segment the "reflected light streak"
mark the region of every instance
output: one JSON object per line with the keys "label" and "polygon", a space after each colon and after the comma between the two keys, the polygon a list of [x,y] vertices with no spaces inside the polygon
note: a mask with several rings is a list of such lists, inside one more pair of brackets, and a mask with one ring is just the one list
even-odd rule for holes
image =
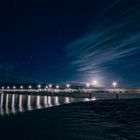
{"label": "reflected light streak", "polygon": [[40,100],[40,96],[37,96],[37,100],[36,104],[38,109],[42,108],[41,107]]}
{"label": "reflected light streak", "polygon": [[65,102],[66,104],[70,103],[69,97],[65,97]]}
{"label": "reflected light streak", "polygon": [[15,95],[13,93],[12,100],[12,113],[15,114],[16,113],[15,104]]}
{"label": "reflected light streak", "polygon": [[31,96],[29,95],[28,94],[27,105],[28,110],[32,110],[31,101]]}
{"label": "reflected light streak", "polygon": [[45,96],[44,99],[44,104],[47,105],[47,96]]}
{"label": "reflected light streak", "polygon": [[55,105],[59,105],[59,99],[57,95],[55,98]]}
{"label": "reflected light streak", "polygon": [[2,115],[4,115],[3,102],[3,94],[1,94],[1,100],[0,113]]}
{"label": "reflected light streak", "polygon": [[22,95],[20,95],[19,98],[19,112],[23,112],[24,111],[23,108],[22,99]]}
{"label": "reflected light streak", "polygon": [[6,97],[6,106],[9,106],[9,94],[7,94]]}
{"label": "reflected light streak", "polygon": [[94,97],[89,100],[93,101],[96,101],[96,98]]}
{"label": "reflected light streak", "polygon": [[85,98],[84,101],[87,102],[91,100],[89,98]]}
{"label": "reflected light streak", "polygon": [[1,107],[3,107],[3,96],[5,95],[1,94]]}
{"label": "reflected light streak", "polygon": [[[25,95],[7,94],[0,94],[1,97],[0,102],[1,100],[0,106],[1,104],[0,111],[0,115],[3,115],[8,114],[6,115],[14,114],[18,112],[30,111],[35,109],[39,109],[44,107],[45,108],[55,106],[62,104],[67,104],[73,102],[78,102],[82,100],[83,102],[84,100],[84,99],[79,99],[67,97],[50,96],[39,96]],[[94,98],[90,99],[85,99],[85,102],[86,101],[97,100]]]}
{"label": "reflected light streak", "polygon": [[9,108],[9,94],[7,94],[6,97],[6,114],[9,114],[10,112],[8,106]]}
{"label": "reflected light streak", "polygon": [[12,107],[15,106],[15,95],[13,93],[12,98]]}
{"label": "reflected light streak", "polygon": [[2,115],[2,117],[5,113],[4,109],[2,108],[4,107],[0,107],[0,115]]}
{"label": "reflected light streak", "polygon": [[52,106],[51,98],[52,97],[48,96],[48,105],[49,107]]}

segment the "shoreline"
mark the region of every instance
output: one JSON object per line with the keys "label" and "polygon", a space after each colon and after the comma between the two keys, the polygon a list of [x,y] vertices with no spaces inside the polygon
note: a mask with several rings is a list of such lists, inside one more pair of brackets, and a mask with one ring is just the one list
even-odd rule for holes
{"label": "shoreline", "polygon": [[[41,138],[41,139],[56,140],[56,139],[63,140],[84,140],[82,139],[90,140],[94,139],[97,140],[128,139],[139,139],[139,134],[138,136],[140,126],[140,122],[139,118],[140,112],[139,113],[140,105],[139,99],[134,100],[112,100],[88,102],[73,103],[55,107],[45,109],[35,110],[31,112],[27,112],[19,114],[4,118],[0,118],[1,130],[1,136],[7,140],[12,136],[13,139],[33,139],[35,140]],[[9,136],[4,134],[8,132]]]}
{"label": "shoreline", "polygon": [[11,91],[13,92],[10,91],[10,92],[5,91],[7,92],[1,92],[0,94],[9,94],[24,95],[40,96],[52,96],[65,97],[80,98],[96,98],[97,100],[102,99],[115,99],[120,98],[118,99],[136,98],[140,98],[140,94],[138,93],[116,93],[100,92],[95,92],[93,93],[89,92],[85,93],[81,92],[56,92],[58,93],[54,92],[18,92],[20,91],[15,92]]}

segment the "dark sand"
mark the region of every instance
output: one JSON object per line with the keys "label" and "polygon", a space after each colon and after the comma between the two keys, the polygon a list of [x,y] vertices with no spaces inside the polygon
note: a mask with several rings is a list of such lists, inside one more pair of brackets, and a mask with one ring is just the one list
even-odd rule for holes
{"label": "dark sand", "polygon": [[26,112],[21,114],[18,114],[7,117],[0,117],[0,140],[8,140],[6,139],[15,140],[15,139],[22,140],[28,139],[33,140],[140,140],[140,99],[131,99],[129,100],[113,100],[97,101],[76,103],[59,106],[45,109],[38,110],[30,112]]}

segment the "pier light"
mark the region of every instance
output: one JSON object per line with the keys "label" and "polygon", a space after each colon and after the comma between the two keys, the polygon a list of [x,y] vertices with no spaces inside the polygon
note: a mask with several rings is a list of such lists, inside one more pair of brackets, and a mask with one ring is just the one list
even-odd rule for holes
{"label": "pier light", "polygon": [[117,82],[113,82],[112,84],[114,88],[117,86]]}
{"label": "pier light", "polygon": [[88,84],[87,82],[86,87],[89,88],[90,86],[89,82]]}
{"label": "pier light", "polygon": [[48,89],[48,86],[44,87],[47,89]]}
{"label": "pier light", "polygon": [[59,89],[59,85],[57,85],[56,88]]}
{"label": "pier light", "polygon": [[52,85],[50,83],[49,88],[52,88]]}
{"label": "pier light", "polygon": [[8,89],[10,89],[9,85],[7,88]]}
{"label": "pier light", "polygon": [[23,89],[23,86],[20,86],[20,89]]}
{"label": "pier light", "polygon": [[29,85],[29,89],[33,88],[31,87],[33,86]]}
{"label": "pier light", "polygon": [[16,86],[13,86],[13,89],[16,89]]}
{"label": "pier light", "polygon": [[4,87],[1,88],[4,89]]}
{"label": "pier light", "polygon": [[38,88],[41,88],[41,85],[38,85]]}
{"label": "pier light", "polygon": [[66,87],[69,88],[70,88],[70,84],[67,84]]}
{"label": "pier light", "polygon": [[97,85],[97,81],[95,79],[93,82],[94,87],[95,86]]}

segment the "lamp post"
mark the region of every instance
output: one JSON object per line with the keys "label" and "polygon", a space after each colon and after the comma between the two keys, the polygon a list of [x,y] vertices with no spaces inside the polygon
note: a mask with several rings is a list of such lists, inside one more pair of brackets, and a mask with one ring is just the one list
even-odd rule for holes
{"label": "lamp post", "polygon": [[97,85],[97,81],[95,79],[93,82],[94,87],[95,86]]}
{"label": "lamp post", "polygon": [[41,85],[36,86],[38,87],[39,91],[41,91]]}
{"label": "lamp post", "polygon": [[88,84],[87,82],[86,87],[89,88],[90,86],[89,82]]}
{"label": "lamp post", "polygon": [[59,85],[57,85],[56,88],[59,89]]}
{"label": "lamp post", "polygon": [[32,87],[33,86],[29,85],[29,89],[32,89]]}
{"label": "lamp post", "polygon": [[47,91],[48,87],[47,85],[46,85],[44,90]]}
{"label": "lamp post", "polygon": [[39,90],[41,87],[41,85],[38,85]]}
{"label": "lamp post", "polygon": [[[113,82],[112,84],[114,88],[114,93],[115,91],[115,89],[117,85],[117,82]],[[118,93],[116,93],[116,99],[118,99]]]}
{"label": "lamp post", "polygon": [[70,84],[67,84],[66,87],[69,88],[70,88]]}
{"label": "lamp post", "polygon": [[117,82],[113,82],[112,84],[114,88],[115,89],[117,85]]}

